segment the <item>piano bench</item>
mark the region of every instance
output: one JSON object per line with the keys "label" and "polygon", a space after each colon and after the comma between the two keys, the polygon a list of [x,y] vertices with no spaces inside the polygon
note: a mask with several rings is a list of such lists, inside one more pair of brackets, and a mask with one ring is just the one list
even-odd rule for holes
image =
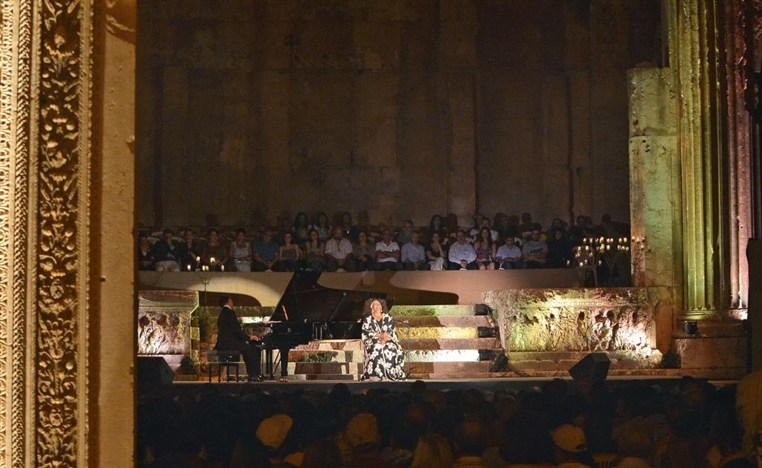
{"label": "piano bench", "polygon": [[231,382],[231,368],[234,369],[235,377],[235,381],[237,382],[239,377],[240,351],[209,351],[207,354],[208,364],[208,382],[212,383],[212,375],[216,366],[218,383],[222,381],[222,368],[225,368],[226,381]]}

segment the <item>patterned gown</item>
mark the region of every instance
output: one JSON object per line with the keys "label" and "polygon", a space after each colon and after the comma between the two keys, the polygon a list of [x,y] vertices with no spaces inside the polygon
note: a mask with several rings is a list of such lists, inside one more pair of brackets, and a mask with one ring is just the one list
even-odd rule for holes
{"label": "patterned gown", "polygon": [[[403,353],[398,340],[395,327],[392,318],[385,312],[380,322],[376,321],[372,315],[367,315],[362,324],[362,340],[365,353],[364,362],[364,372],[361,380],[376,378],[383,380],[405,380],[405,374],[403,369],[404,361]],[[380,332],[388,332],[392,338],[384,344],[374,335]]]}

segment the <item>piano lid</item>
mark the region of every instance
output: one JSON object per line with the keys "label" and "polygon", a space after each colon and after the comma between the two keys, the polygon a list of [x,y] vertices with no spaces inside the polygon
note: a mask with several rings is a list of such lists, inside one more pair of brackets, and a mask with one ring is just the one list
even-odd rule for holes
{"label": "piano lid", "polygon": [[386,299],[388,309],[392,306],[391,300],[385,293],[335,289],[324,287],[318,284],[321,272],[303,271],[297,271],[293,276],[269,321],[320,321],[324,322],[339,321],[357,322],[363,318],[365,300],[369,298]]}

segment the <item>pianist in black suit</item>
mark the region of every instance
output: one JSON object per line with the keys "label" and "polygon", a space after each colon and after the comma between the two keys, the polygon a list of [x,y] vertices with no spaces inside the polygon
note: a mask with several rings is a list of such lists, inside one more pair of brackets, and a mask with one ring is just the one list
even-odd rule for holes
{"label": "pianist in black suit", "polygon": [[385,310],[385,301],[377,299],[369,299],[369,306],[370,310],[362,321],[362,341],[364,349],[364,369],[362,380],[405,380],[403,353],[396,332],[392,317]]}
{"label": "pianist in black suit", "polygon": [[232,298],[223,294],[220,298],[220,304],[222,307],[217,323],[218,327],[218,333],[217,342],[214,349],[220,351],[237,351],[241,353],[243,357],[248,375],[249,381],[261,381],[261,350],[250,343],[253,341],[257,341],[259,337],[253,336],[249,336],[244,333],[232,308],[233,304]]}

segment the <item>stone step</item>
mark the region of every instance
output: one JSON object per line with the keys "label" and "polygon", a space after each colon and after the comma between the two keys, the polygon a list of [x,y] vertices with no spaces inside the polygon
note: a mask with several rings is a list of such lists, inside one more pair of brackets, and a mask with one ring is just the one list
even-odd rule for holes
{"label": "stone step", "polygon": [[345,350],[328,351],[326,350],[310,350],[292,349],[289,353],[289,362],[293,363],[297,362],[304,363],[317,363],[332,362],[336,363],[355,362],[362,362],[363,358],[363,351]]}
{"label": "stone step", "polygon": [[415,339],[413,340],[401,339],[400,344],[404,350],[459,350],[488,349],[501,350],[500,340],[497,338],[474,338],[462,339],[458,338],[454,339],[443,338],[441,339]]}
{"label": "stone step", "polygon": [[406,361],[413,362],[481,362],[479,350],[473,349],[453,349],[451,350],[407,350],[404,352]]}
{"label": "stone step", "polygon": [[475,316],[475,305],[453,304],[448,305],[395,305],[390,309],[389,314],[396,318],[424,316],[433,316],[437,317],[446,316]]}
{"label": "stone step", "polygon": [[293,365],[293,372],[289,369],[289,374],[339,375],[344,375],[356,373],[357,369],[357,363],[342,362],[344,363],[336,362],[315,363],[299,362],[295,362]]}
{"label": "stone step", "polygon": [[398,331],[403,329],[407,326],[400,321],[409,321],[411,327],[491,327],[496,326],[489,316],[455,316],[412,316],[396,319],[396,324]]}
{"label": "stone step", "polygon": [[306,344],[300,345],[293,348],[295,350],[305,351],[309,350],[332,351],[356,351],[363,352],[362,343],[360,339],[353,340],[320,340],[312,341]]}
{"label": "stone step", "polygon": [[429,326],[409,327],[401,327],[397,326],[397,337],[402,340],[425,339],[440,339],[444,338],[451,339],[472,339],[479,338],[479,332],[478,328],[472,327],[461,327],[455,326],[443,327],[439,326],[433,327]]}
{"label": "stone step", "polygon": [[419,362],[407,361],[405,364],[405,371],[411,374],[437,374],[464,375],[474,373],[489,373],[492,366],[492,361],[474,362]]}

